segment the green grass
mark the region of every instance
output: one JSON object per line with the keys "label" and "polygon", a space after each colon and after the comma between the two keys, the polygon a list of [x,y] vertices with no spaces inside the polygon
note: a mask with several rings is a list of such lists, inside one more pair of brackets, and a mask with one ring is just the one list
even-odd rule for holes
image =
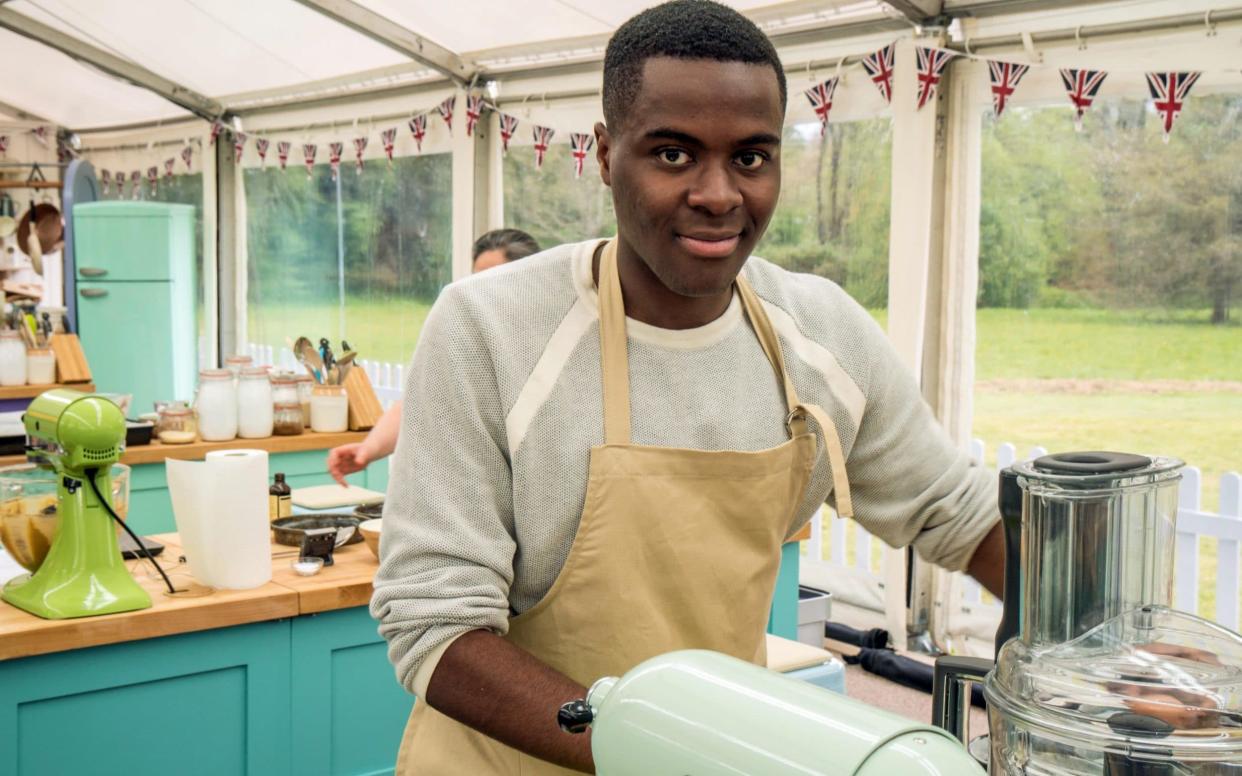
{"label": "green grass", "polygon": [[408,364],[424,322],[431,307],[431,302],[413,299],[346,297],[346,329],[341,332],[339,306],[333,302],[309,303],[290,303],[265,299],[261,302],[251,302],[248,309],[248,337],[250,341],[283,348],[286,337],[306,336],[317,342],[320,337],[328,337],[335,343],[345,338],[359,354],[360,359],[403,364]]}
{"label": "green grass", "polygon": [[1100,310],[1056,309],[1029,310],[983,309],[977,313],[977,376],[979,380],[1025,378],[1242,381],[1242,326],[1213,326],[1207,323],[1207,313],[1182,313],[1169,322],[1148,314]]}

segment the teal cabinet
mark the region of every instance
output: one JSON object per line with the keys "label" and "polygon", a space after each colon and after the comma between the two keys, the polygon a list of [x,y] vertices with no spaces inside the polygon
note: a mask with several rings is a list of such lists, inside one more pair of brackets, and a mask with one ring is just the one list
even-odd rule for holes
{"label": "teal cabinet", "polygon": [[789,542],[783,545],[781,562],[769,617],[768,632],[774,635],[797,641],[798,615],[797,609],[798,601],[798,582],[800,558],[799,553],[800,546],[798,542]]}
{"label": "teal cabinet", "polygon": [[299,744],[292,753],[293,773],[303,776],[344,776],[392,774],[402,734],[415,699],[396,683],[394,671],[387,658],[387,647],[365,607],[300,617],[293,621],[293,675],[300,678],[293,685],[291,718]]}
{"label": "teal cabinet", "polygon": [[47,776],[53,774],[91,774],[97,776],[176,773],[190,776],[228,774],[290,774],[290,624],[277,621],[0,662],[0,773],[16,776]]}
{"label": "teal cabinet", "polygon": [[[171,501],[167,485],[165,465],[161,463],[133,465],[131,474],[130,503],[127,521],[136,533],[144,535],[176,531]],[[308,451],[270,454],[269,471],[273,474],[280,472],[286,473],[286,481],[294,488],[332,483],[326,471],[327,450]],[[351,484],[380,492],[386,492],[388,475],[388,460],[375,462],[365,470],[346,478]],[[246,448],[245,440],[237,440],[237,448]]]}
{"label": "teal cabinet", "polygon": [[100,391],[132,394],[134,413],[151,411],[154,400],[192,399],[197,368],[194,206],[161,203],[108,201],[74,205],[76,267],[75,272],[78,332],[97,387]]}
{"label": "teal cabinet", "polygon": [[0,774],[15,776],[86,774],[93,776],[157,776],[170,773],[187,776],[312,776],[370,776],[393,773],[400,738],[414,701],[397,682],[384,647],[365,606],[315,615],[0,662]]}

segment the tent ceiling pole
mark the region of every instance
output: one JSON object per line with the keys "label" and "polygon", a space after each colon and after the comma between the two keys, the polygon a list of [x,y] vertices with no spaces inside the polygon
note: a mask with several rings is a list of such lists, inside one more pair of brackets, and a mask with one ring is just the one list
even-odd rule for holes
{"label": "tent ceiling pole", "polygon": [[943,8],[943,0],[885,0],[885,4],[898,11],[911,21],[917,24],[923,24],[934,20],[942,14]]}
{"label": "tent ceiling pole", "polygon": [[100,69],[132,84],[149,90],[182,107],[204,118],[216,119],[224,112],[220,103],[165,78],[139,65],[112,54],[14,11],[0,7],[0,27],[49,46],[74,59]]}
{"label": "tent ceiling pole", "polygon": [[460,84],[467,84],[475,74],[455,53],[376,13],[352,0],[296,0],[301,4],[394,50],[442,73]]}
{"label": "tent ceiling pole", "polygon": [[[4,101],[0,101],[0,112],[20,121],[30,121],[51,123],[55,123],[45,117],[35,114]],[[0,0],[1,3],[5,0]]]}
{"label": "tent ceiling pole", "polygon": [[[1097,39],[1177,31],[1183,29],[1204,28],[1205,16],[1199,12],[1131,21],[1034,32],[1030,35],[1034,43],[1038,45]],[[1023,46],[1023,38],[1017,34],[984,38],[970,38],[970,50],[976,53],[982,50],[1010,48]],[[1214,24],[1242,22],[1242,7],[1212,11],[1211,19]],[[963,51],[965,46],[958,44],[948,44],[947,48]]]}

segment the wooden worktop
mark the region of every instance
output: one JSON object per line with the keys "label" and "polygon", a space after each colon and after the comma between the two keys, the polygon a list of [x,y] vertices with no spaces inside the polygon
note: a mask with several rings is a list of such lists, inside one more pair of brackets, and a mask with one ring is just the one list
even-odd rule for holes
{"label": "wooden worktop", "polygon": [[[195,598],[169,597],[156,571],[145,561],[126,562],[137,580],[151,595],[153,607],[139,611],[66,620],[44,620],[0,601],[0,660],[226,627],[365,605],[370,601],[373,577],[379,563],[363,542],[337,549],[334,564],[311,577],[299,577],[289,566],[298,553],[295,548],[272,543],[273,581],[252,590],[220,590]],[[188,568],[177,562],[182,553],[177,533],[150,537],[167,546],[158,559],[178,588],[190,580]]]}
{"label": "wooden worktop", "polygon": [[[260,439],[245,439],[239,438],[225,442],[198,442],[182,445],[166,445],[153,440],[151,444],[126,448],[119,462],[129,465],[160,463],[167,459],[186,460],[200,460],[209,452],[228,449],[260,449],[272,453],[280,453],[327,450],[343,444],[362,442],[368,432],[319,433],[307,431],[302,434],[291,436],[276,436]],[[24,463],[26,459],[24,455],[0,457],[0,466]]]}

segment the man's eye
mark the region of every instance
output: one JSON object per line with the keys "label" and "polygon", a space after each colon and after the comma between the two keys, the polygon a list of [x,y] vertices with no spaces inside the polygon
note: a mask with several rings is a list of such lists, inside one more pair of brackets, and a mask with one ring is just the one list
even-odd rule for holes
{"label": "man's eye", "polygon": [[735,157],[735,163],[744,168],[750,170],[758,170],[767,160],[765,156],[758,152],[742,152]]}
{"label": "man's eye", "polygon": [[691,161],[688,153],[680,149],[670,148],[668,149],[663,149],[658,152],[659,157],[663,162],[672,166],[683,166],[687,164]]}

